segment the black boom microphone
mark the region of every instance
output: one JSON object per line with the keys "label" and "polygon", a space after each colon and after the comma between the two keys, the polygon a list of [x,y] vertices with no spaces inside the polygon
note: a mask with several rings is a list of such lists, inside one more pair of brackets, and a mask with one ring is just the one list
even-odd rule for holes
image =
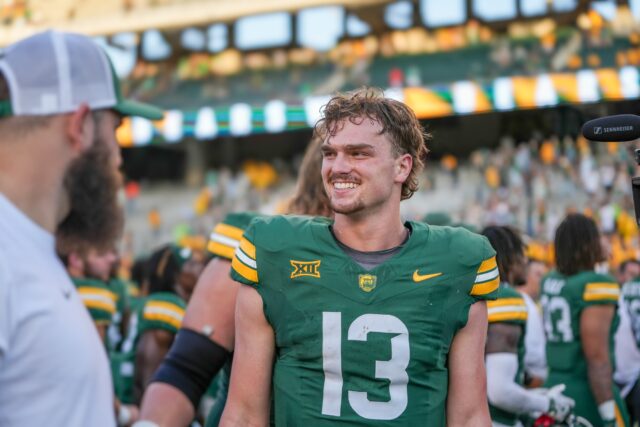
{"label": "black boom microphone", "polygon": [[608,116],[591,120],[585,123],[582,128],[582,135],[589,140],[603,142],[618,142],[631,141],[640,138],[640,117],[632,114],[616,115]]}
{"label": "black boom microphone", "polygon": [[[640,138],[640,117],[632,114],[623,114],[603,117],[586,122],[582,128],[582,135],[586,138],[592,141],[609,142],[619,142],[632,141]],[[636,225],[640,226],[640,177],[636,176],[631,178],[632,184],[632,191],[636,221]],[[636,163],[640,166],[640,149],[634,149]]]}

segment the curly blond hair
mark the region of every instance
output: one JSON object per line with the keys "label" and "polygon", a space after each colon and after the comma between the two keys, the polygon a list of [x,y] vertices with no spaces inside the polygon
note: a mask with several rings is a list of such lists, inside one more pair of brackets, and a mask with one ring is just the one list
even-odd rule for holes
{"label": "curly blond hair", "polygon": [[431,139],[431,135],[426,132],[411,109],[403,103],[386,97],[381,89],[365,87],[352,92],[338,94],[331,99],[325,107],[323,114],[323,118],[318,121],[314,129],[314,135],[324,141],[328,137],[333,136],[342,129],[346,121],[357,124],[364,118],[372,119],[382,127],[380,134],[388,135],[393,145],[393,153],[396,157],[405,154],[410,154],[413,160],[412,170],[402,186],[401,200],[409,199],[418,188],[418,175],[424,167],[424,159],[428,152],[426,141]]}

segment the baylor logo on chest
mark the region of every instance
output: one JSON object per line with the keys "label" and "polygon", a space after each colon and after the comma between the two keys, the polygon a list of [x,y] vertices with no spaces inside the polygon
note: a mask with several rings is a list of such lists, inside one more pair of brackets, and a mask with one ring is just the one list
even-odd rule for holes
{"label": "baylor logo on chest", "polygon": [[293,268],[290,278],[293,279],[299,277],[308,277],[321,278],[319,268],[322,260],[304,261],[290,260],[290,263]]}
{"label": "baylor logo on chest", "polygon": [[365,274],[361,274],[358,276],[359,288],[365,292],[371,292],[376,286],[377,282],[377,278],[375,275]]}

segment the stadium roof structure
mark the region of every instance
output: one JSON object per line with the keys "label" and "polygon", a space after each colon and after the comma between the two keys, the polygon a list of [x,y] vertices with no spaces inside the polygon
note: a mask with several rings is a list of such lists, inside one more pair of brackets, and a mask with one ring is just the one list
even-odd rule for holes
{"label": "stadium roof structure", "polygon": [[[179,29],[194,25],[231,21],[244,16],[263,13],[291,11],[306,8],[337,4],[335,0],[162,0],[83,0],[11,0],[8,5],[0,4],[0,46],[5,46],[39,31],[51,28],[81,33],[93,36],[111,35],[123,32],[140,32],[150,29]],[[348,7],[353,8],[386,4],[389,0],[348,0]]]}

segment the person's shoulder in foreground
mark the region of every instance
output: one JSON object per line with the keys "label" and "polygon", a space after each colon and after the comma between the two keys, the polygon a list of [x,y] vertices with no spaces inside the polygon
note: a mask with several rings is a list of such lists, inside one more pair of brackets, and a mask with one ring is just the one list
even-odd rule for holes
{"label": "person's shoulder in foreground", "polygon": [[[62,230],[112,246],[118,231],[118,211],[108,209],[117,206],[117,170],[120,160],[114,131],[122,115],[138,115],[159,119],[162,115],[161,110],[124,100],[107,56],[90,38],[77,34],[47,30],[5,48],[0,57],[0,225],[6,245],[0,243],[4,264],[3,278],[0,282],[0,389],[12,392],[0,394],[0,424],[11,427],[25,425],[114,426],[113,392],[107,358],[95,328],[60,260],[55,255],[54,234]],[[97,210],[104,210],[106,223],[97,223],[94,219]],[[85,194],[104,196],[84,204]],[[94,180],[85,179],[88,173]]]}

